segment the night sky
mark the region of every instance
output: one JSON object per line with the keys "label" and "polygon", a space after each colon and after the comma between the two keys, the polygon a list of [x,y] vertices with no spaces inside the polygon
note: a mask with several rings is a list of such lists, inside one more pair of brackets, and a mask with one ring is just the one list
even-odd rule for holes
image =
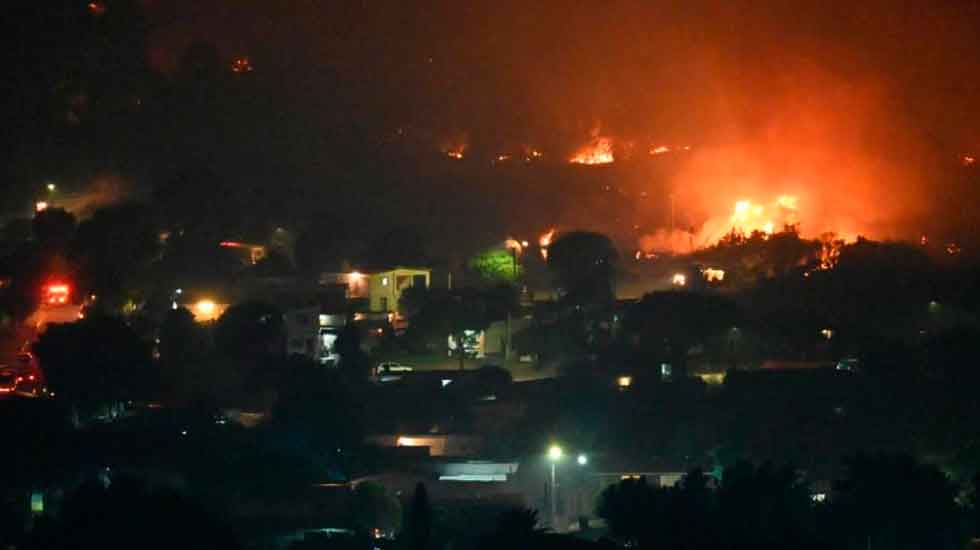
{"label": "night sky", "polygon": [[[976,2],[917,3],[867,2],[720,2],[579,4],[568,2],[236,2],[143,0],[130,10],[145,17],[145,33],[125,19],[132,41],[110,45],[144,61],[152,82],[174,82],[191,44],[213,43],[226,67],[237,57],[247,57],[255,70],[232,93],[240,104],[223,127],[204,124],[195,115],[171,116],[186,105],[146,91],[140,120],[102,142],[95,155],[72,128],[64,139],[10,140],[17,143],[9,168],[11,184],[30,187],[50,176],[76,182],[81,189],[102,174],[118,174],[138,189],[155,187],[183,170],[190,157],[250,192],[241,204],[264,203],[266,217],[293,219],[330,210],[340,220],[373,214],[389,225],[417,225],[435,239],[480,215],[481,227],[467,230],[480,243],[514,232],[532,233],[553,225],[642,232],[665,225],[667,194],[676,194],[679,224],[696,229],[728,214],[735,199],[766,202],[785,192],[800,196],[803,232],[909,238],[921,232],[942,231],[961,237],[977,225],[961,212],[965,203],[962,157],[980,155],[980,5]],[[597,134],[614,140],[618,159],[614,168],[568,167],[565,161]],[[37,37],[24,30],[18,71],[33,73],[39,60],[57,56],[57,29]],[[530,147],[544,152],[551,166],[522,171],[489,166],[496,155],[520,156]],[[652,162],[642,152],[658,144],[692,147],[684,156]],[[465,146],[466,159],[452,167],[442,152]],[[61,155],[73,160],[46,171],[44,157]],[[92,24],[69,16],[58,23],[68,29]],[[125,2],[105,2],[106,17],[118,15]],[[53,94],[48,90],[21,86],[20,95]],[[617,193],[617,198],[594,196],[582,188]],[[41,14],[40,29],[54,20]]]}
{"label": "night sky", "polygon": [[556,133],[578,139],[597,122],[619,135],[706,142],[737,138],[760,131],[791,113],[773,110],[773,102],[802,102],[838,87],[874,95],[882,115],[896,118],[883,134],[900,127],[945,147],[968,149],[978,146],[980,63],[980,6],[976,2],[916,3],[883,2],[695,2],[676,3],[612,2],[602,6],[559,2],[504,2],[482,3],[426,2],[393,3],[375,2],[265,2],[163,2],[145,1],[152,26],[149,54],[155,68],[172,71],[182,49],[195,40],[215,40],[225,56],[250,55],[276,67],[285,77],[283,84],[299,93],[317,94],[317,79],[331,73],[367,107],[393,117],[383,122],[412,123],[428,129],[469,131],[487,141],[549,139]]}

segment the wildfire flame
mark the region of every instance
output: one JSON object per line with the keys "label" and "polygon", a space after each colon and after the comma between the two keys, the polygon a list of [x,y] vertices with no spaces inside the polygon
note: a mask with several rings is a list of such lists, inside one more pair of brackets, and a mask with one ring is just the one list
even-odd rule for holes
{"label": "wildfire flame", "polygon": [[542,259],[547,260],[548,258],[548,248],[552,243],[556,233],[556,228],[552,228],[540,236],[538,243],[540,248]]}
{"label": "wildfire flame", "polygon": [[790,195],[780,195],[777,200],[777,204],[782,208],[793,211],[797,210],[797,197]]}
{"label": "wildfire flame", "polygon": [[837,238],[837,234],[831,233],[827,233],[821,236],[821,246],[819,270],[827,270],[835,268],[837,265],[841,251],[844,244],[844,240]]}
{"label": "wildfire flame", "polygon": [[773,208],[768,208],[761,204],[755,203],[750,200],[742,200],[736,201],[731,218],[732,229],[747,233],[760,232],[770,236],[775,232],[776,224],[773,220],[773,214],[777,215],[779,220],[785,225],[791,225],[796,223],[797,204],[797,197],[792,195],[782,195],[777,198]]}
{"label": "wildfire flame", "polygon": [[655,148],[651,148],[649,152],[652,155],[658,155],[670,152],[671,151],[670,147],[661,145]]}
{"label": "wildfire flame", "polygon": [[976,161],[976,157],[968,155],[964,155],[962,158],[962,162],[964,166],[968,166],[973,165]]}
{"label": "wildfire flame", "polygon": [[539,150],[533,147],[529,146],[525,146],[524,151],[524,158],[525,162],[530,162],[539,159],[543,157],[543,153]]}
{"label": "wildfire flame", "polygon": [[595,137],[591,143],[578,151],[570,160],[571,163],[590,165],[603,164],[611,163],[615,161],[612,140],[606,137]]}
{"label": "wildfire flame", "polygon": [[702,272],[707,282],[719,282],[723,281],[725,276],[725,271],[722,269],[712,268],[708,267],[710,268],[705,268]]}

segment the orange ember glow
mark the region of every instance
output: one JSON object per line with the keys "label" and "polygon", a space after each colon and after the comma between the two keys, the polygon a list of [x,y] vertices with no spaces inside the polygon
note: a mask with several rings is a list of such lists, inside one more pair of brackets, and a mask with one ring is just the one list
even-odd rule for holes
{"label": "orange ember glow", "polygon": [[777,198],[777,203],[780,207],[784,209],[793,211],[797,210],[797,197],[789,195],[782,195]]}
{"label": "orange ember glow", "polygon": [[797,197],[790,195],[780,195],[773,205],[767,206],[748,200],[742,200],[736,201],[731,218],[731,226],[733,230],[748,234],[759,232],[770,235],[776,231],[776,220],[784,226],[797,224]]}
{"label": "orange ember glow", "polygon": [[721,269],[711,268],[705,268],[702,272],[707,282],[720,282],[724,280],[725,275],[725,271]]}
{"label": "orange ember glow", "polygon": [[462,160],[465,155],[464,155],[466,148],[466,144],[456,144],[454,145],[450,145],[443,148],[442,151],[447,157],[457,160]]}
{"label": "orange ember glow", "polygon": [[821,236],[821,248],[819,269],[824,270],[832,269],[836,267],[838,262],[841,250],[844,244],[843,239],[838,239],[836,235],[832,233],[827,233]]}
{"label": "orange ember glow", "polygon": [[962,162],[964,166],[968,166],[973,165],[976,161],[976,157],[968,155],[964,155],[962,158]]}
{"label": "orange ember glow", "polygon": [[591,143],[577,152],[570,160],[571,163],[590,165],[605,164],[611,163],[615,161],[612,140],[606,137],[596,137]]}
{"label": "orange ember glow", "polygon": [[88,2],[87,7],[92,14],[99,16],[103,15],[106,11],[106,7],[104,3],[100,2],[93,2]]}
{"label": "orange ember glow", "polygon": [[539,159],[543,157],[543,153],[539,150],[535,148],[531,147],[525,147],[525,162],[530,162]]}
{"label": "orange ember glow", "polygon": [[687,278],[685,274],[679,273],[675,273],[672,278],[672,284],[676,286],[686,286]]}
{"label": "orange ember glow", "polygon": [[658,155],[670,152],[671,151],[670,147],[664,146],[662,145],[655,148],[651,148],[649,152],[652,155]]}
{"label": "orange ember glow", "polygon": [[244,57],[239,57],[233,60],[231,67],[232,72],[237,73],[243,73],[252,72],[253,68],[249,58],[246,56],[242,56]]}
{"label": "orange ember glow", "polygon": [[53,283],[45,286],[43,290],[44,292],[43,302],[52,305],[60,305],[68,303],[68,300],[70,296],[70,286],[63,283]]}
{"label": "orange ember glow", "polygon": [[556,228],[552,228],[540,236],[539,240],[539,244],[541,255],[544,260],[548,260],[548,248],[553,241],[556,233]]}

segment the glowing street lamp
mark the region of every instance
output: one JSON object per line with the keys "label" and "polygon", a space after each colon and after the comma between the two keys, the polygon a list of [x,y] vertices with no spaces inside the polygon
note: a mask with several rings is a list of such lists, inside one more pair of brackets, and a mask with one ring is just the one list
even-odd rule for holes
{"label": "glowing street lamp", "polygon": [[195,319],[199,322],[208,322],[216,320],[224,310],[224,308],[218,305],[214,300],[205,298],[198,301],[193,305],[193,312]]}
{"label": "glowing street lamp", "polygon": [[551,465],[550,491],[551,495],[551,522],[552,528],[557,528],[557,520],[558,516],[557,509],[557,489],[556,466],[557,462],[563,457],[563,451],[561,447],[557,445],[551,445],[547,452],[547,455]]}
{"label": "glowing street lamp", "polygon": [[[551,522],[552,528],[557,529],[558,521],[557,493],[558,487],[556,471],[557,463],[561,461],[564,457],[564,451],[561,446],[556,444],[550,446],[547,451],[546,456],[550,463],[551,471],[550,485],[551,501]],[[587,455],[583,453],[579,453],[576,457],[576,463],[580,466],[585,466],[589,463]]]}
{"label": "glowing street lamp", "polygon": [[54,192],[56,189],[56,184],[52,183],[48,183],[46,186],[47,191],[52,192]]}
{"label": "glowing street lamp", "polygon": [[548,450],[548,457],[553,463],[558,461],[562,458],[563,454],[563,450],[560,446],[556,445],[552,445]]}
{"label": "glowing street lamp", "polygon": [[203,315],[208,316],[213,315],[216,305],[214,301],[206,299],[198,301],[195,307],[197,311]]}

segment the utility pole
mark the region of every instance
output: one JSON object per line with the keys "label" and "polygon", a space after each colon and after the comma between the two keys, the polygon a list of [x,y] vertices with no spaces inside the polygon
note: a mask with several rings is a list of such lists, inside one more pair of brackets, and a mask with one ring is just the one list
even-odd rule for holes
{"label": "utility pole", "polygon": [[552,460],[551,465],[551,519],[552,529],[556,531],[558,530],[558,518],[557,495],[556,461]]}

